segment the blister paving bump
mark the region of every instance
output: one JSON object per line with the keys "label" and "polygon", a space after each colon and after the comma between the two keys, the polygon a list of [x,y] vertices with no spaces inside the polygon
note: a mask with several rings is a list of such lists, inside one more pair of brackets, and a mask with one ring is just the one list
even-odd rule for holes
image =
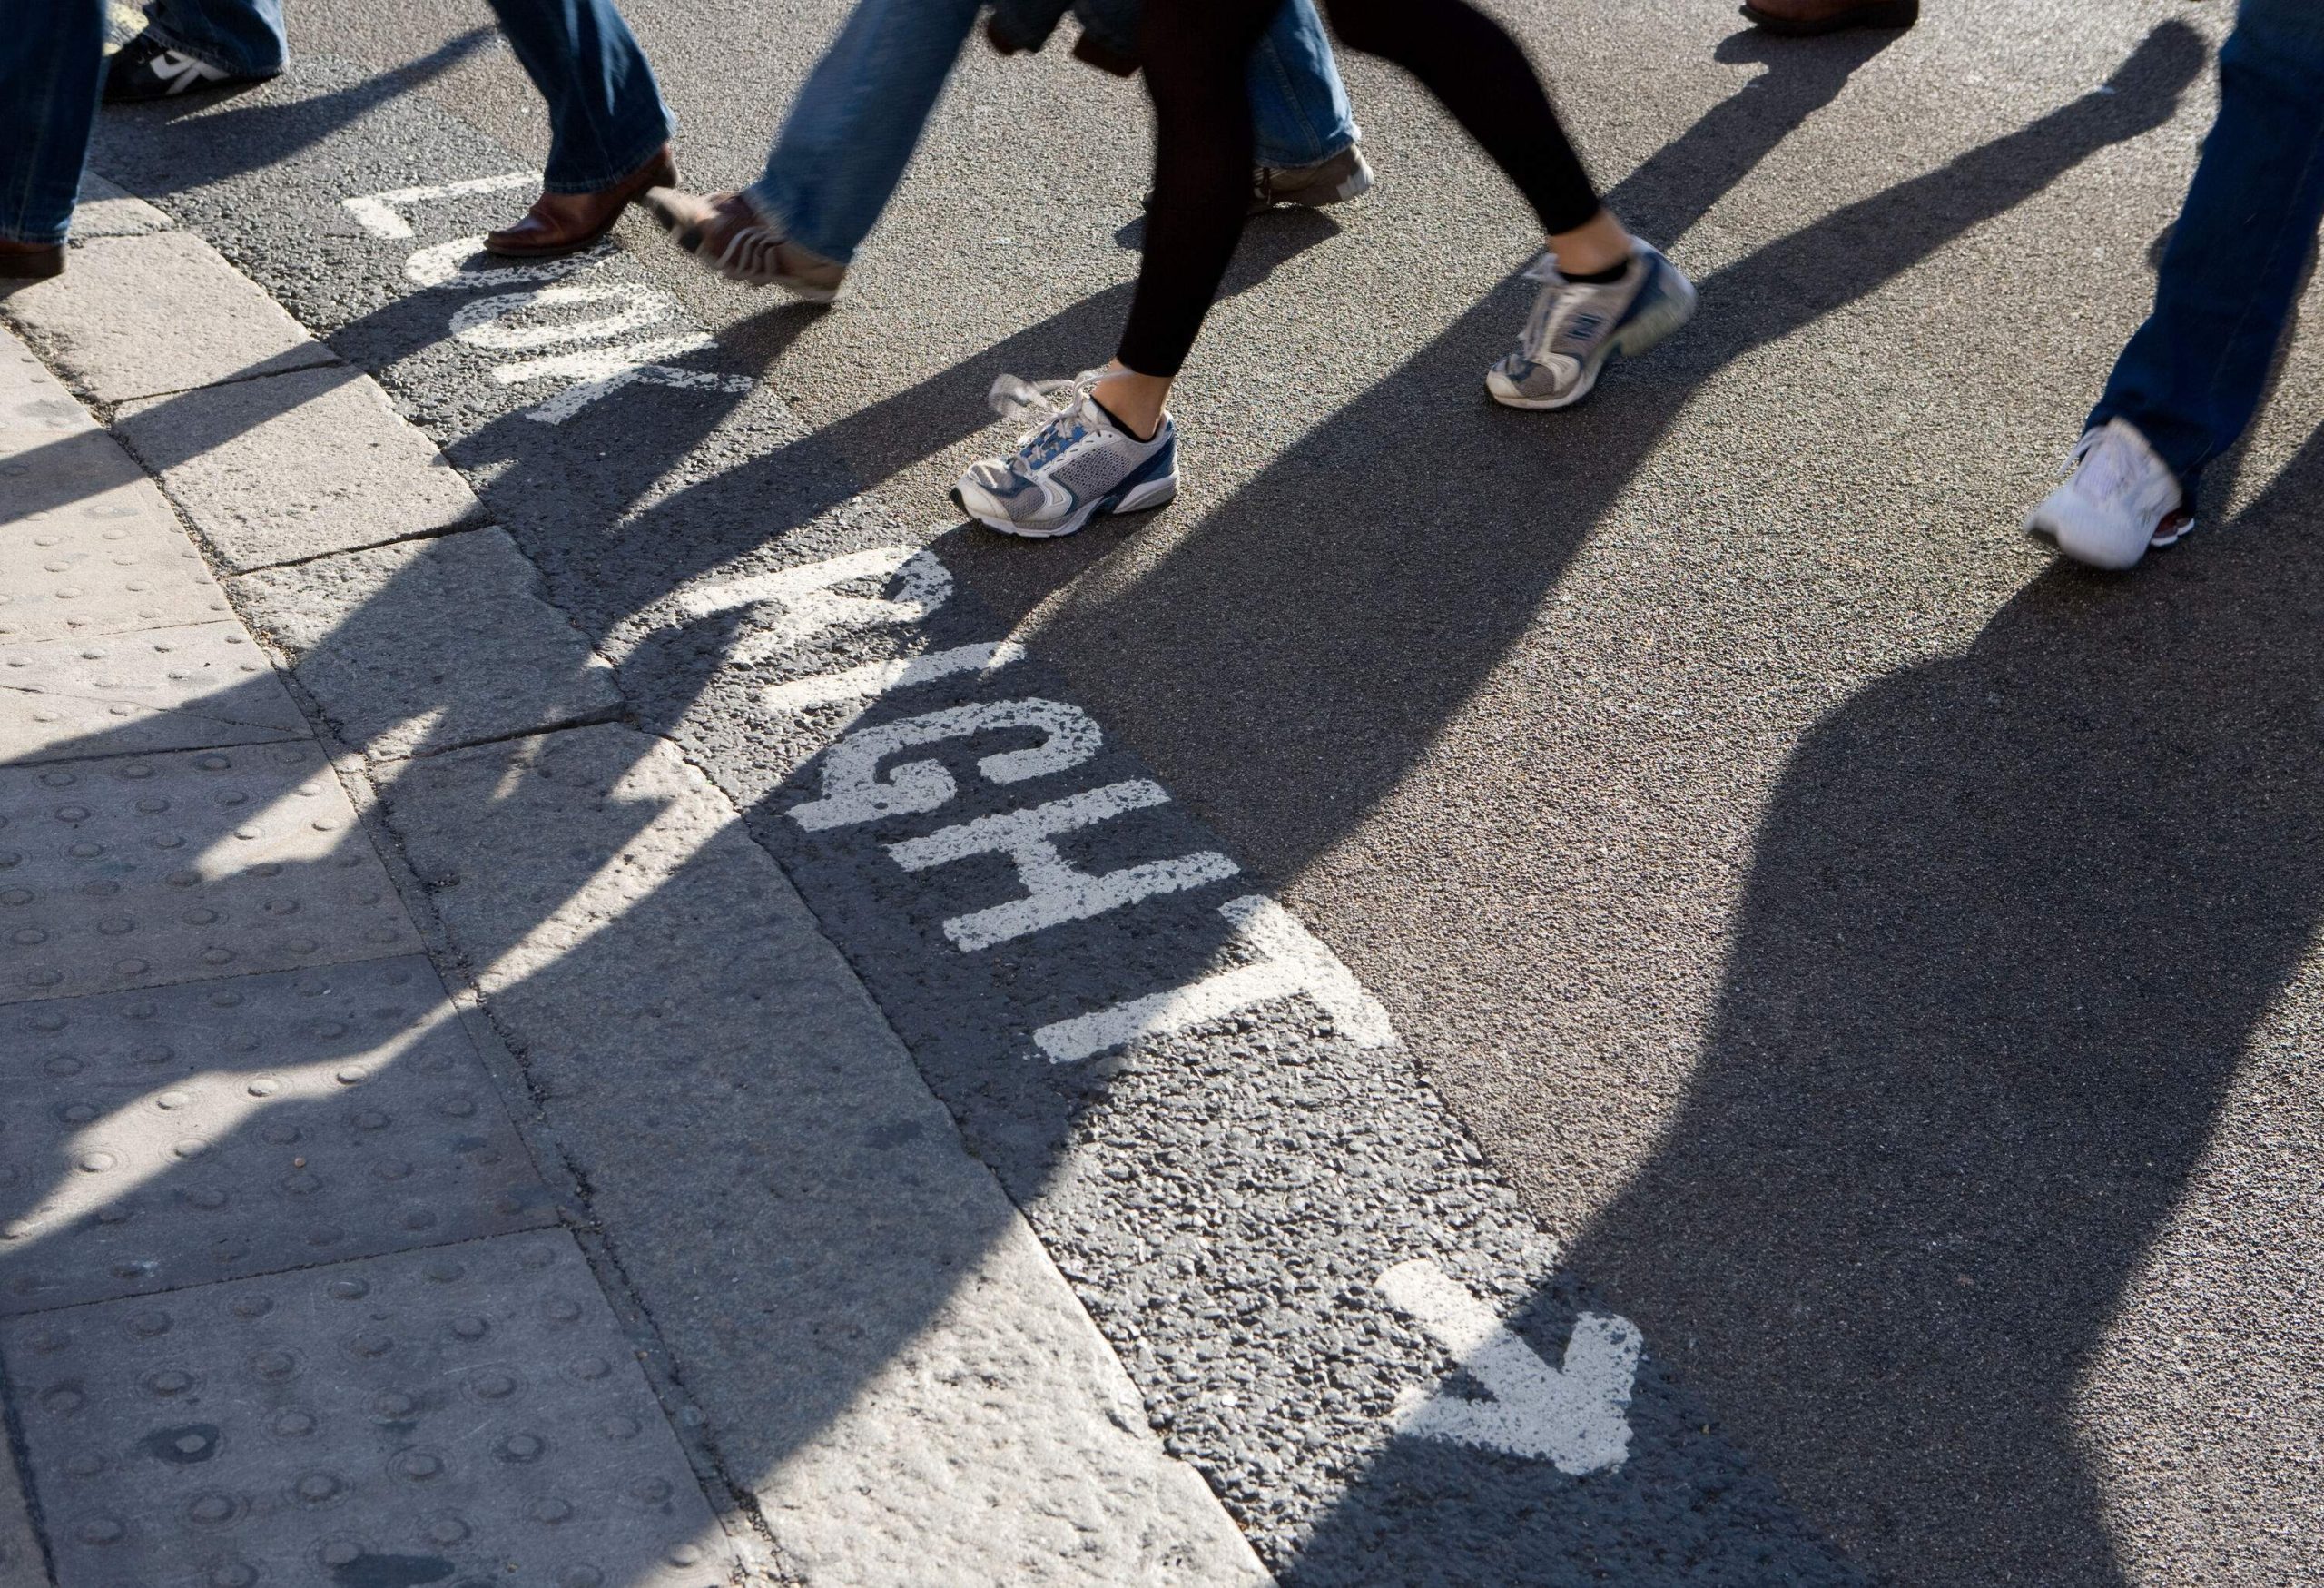
{"label": "blister paving bump", "polygon": [[13,764],[123,754],[151,754],[307,737],[309,727],[261,650],[237,623],[224,621],[0,648],[0,761]]}
{"label": "blister paving bump", "polygon": [[419,942],[345,795],[318,748],[307,743],[278,745],[0,769],[0,1004],[410,953]]}
{"label": "blister paving bump", "polygon": [[121,994],[25,1004],[0,1013],[0,1315],[129,1296],[536,1227],[554,1220],[554,1208],[428,962],[410,957]]}
{"label": "blister paving bump", "polygon": [[21,1317],[0,1328],[0,1352],[21,1397],[30,1465],[54,1548],[59,1588],[251,1588],[279,1584],[518,1583],[543,1588],[711,1588],[728,1580],[731,1553],[629,1347],[570,1235],[542,1230]]}

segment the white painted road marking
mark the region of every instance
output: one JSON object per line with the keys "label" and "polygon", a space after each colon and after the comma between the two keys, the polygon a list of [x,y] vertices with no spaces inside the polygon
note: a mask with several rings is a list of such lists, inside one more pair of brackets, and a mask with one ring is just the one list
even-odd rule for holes
{"label": "white painted road marking", "polygon": [[477,195],[527,187],[538,183],[542,179],[538,172],[523,171],[438,185],[414,187],[341,199],[342,205],[371,236],[388,241],[407,240],[414,236],[413,229],[398,209],[415,203]]}
{"label": "white painted road marking", "polygon": [[1635,1326],[1612,1314],[1580,1314],[1561,1367],[1552,1367],[1429,1258],[1403,1263],[1383,1274],[1378,1286],[1392,1306],[1411,1317],[1493,1397],[1482,1401],[1413,1389],[1400,1398],[1395,1415],[1401,1433],[1450,1441],[1551,1462],[1561,1471],[1574,1475],[1610,1469],[1625,1460],[1630,1439],[1627,1413],[1642,1340]]}
{"label": "white painted road marking", "polygon": [[892,691],[962,674],[988,675],[1025,657],[1024,648],[1015,641],[998,641],[969,645],[899,660],[871,663],[834,672],[784,681],[762,690],[760,702],[773,711],[796,712],[812,706],[868,700]]}
{"label": "white painted road marking", "polygon": [[889,847],[889,853],[907,871],[923,870],[984,853],[1004,853],[1015,863],[1027,897],[944,921],[942,930],[962,952],[973,952],[1068,921],[1088,918],[1160,894],[1180,892],[1240,873],[1240,866],[1220,853],[1206,851],[1094,874],[1068,863],[1051,839],[1057,834],[1086,828],[1131,811],[1168,804],[1167,793],[1147,779],[1110,784],[1034,807],[971,820]]}
{"label": "white painted road marking", "polygon": [[[657,289],[623,283],[538,288],[475,301],[454,311],[449,324],[454,339],[468,345],[507,350],[605,339],[665,320],[677,311],[676,300]],[[746,377],[675,368],[656,361],[714,346],[709,334],[694,331],[614,347],[534,359],[495,368],[491,377],[501,386],[552,379],[570,382],[567,389],[526,410],[527,418],[559,425],[590,404],[635,383],[744,394],[756,383]],[[596,268],[619,252],[608,243],[568,258],[474,268],[483,238],[473,235],[414,251],[405,261],[404,274],[415,286],[497,288],[522,282],[557,281]],[[401,210],[411,205],[534,186],[542,179],[537,172],[518,172],[461,182],[346,197],[340,202],[373,237],[404,241],[415,235]],[[579,303],[615,303],[622,306],[593,320],[561,326],[519,328],[503,322],[523,310]]]}
{"label": "white painted road marking", "polygon": [[[743,663],[791,649],[824,628],[848,629],[923,621],[951,598],[953,578],[934,554],[905,546],[876,547],[798,567],[702,587],[683,597],[678,607],[686,617],[698,619],[770,603],[784,609],[783,617],[766,626],[768,633],[734,647],[734,658]],[[840,594],[836,586],[865,580],[895,577],[900,590],[894,597]]]}
{"label": "white painted road marking", "polygon": [[1002,729],[1039,729],[1045,736],[1039,745],[989,755],[977,762],[978,771],[990,782],[1004,784],[1069,768],[1091,758],[1102,745],[1102,735],[1093,720],[1077,707],[1040,698],[964,705],[889,723],[845,735],[827,753],[821,798],[793,807],[787,814],[808,831],[821,831],[891,815],[931,812],[949,802],[958,791],[952,773],[935,761],[909,762],[892,767],[884,782],[876,777],[879,762],[898,750]]}
{"label": "white painted road marking", "polygon": [[1143,1037],[1172,1033],[1277,999],[1305,994],[1328,1012],[1338,1032],[1364,1049],[1386,1047],[1396,1040],[1387,1012],[1328,948],[1276,902],[1254,893],[1225,902],[1219,912],[1234,924],[1236,937],[1261,957],[1259,962],[1222,971],[1185,985],[1038,1028],[1032,1040],[1053,1063],[1084,1060]]}

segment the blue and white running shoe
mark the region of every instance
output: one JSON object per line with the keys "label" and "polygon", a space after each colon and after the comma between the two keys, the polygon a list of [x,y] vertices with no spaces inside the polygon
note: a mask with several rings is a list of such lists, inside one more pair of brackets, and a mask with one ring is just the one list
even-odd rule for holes
{"label": "blue and white running shoe", "polygon": [[1518,349],[1497,361],[1487,373],[1486,385],[1495,401],[1521,409],[1556,409],[1574,404],[1589,393],[1608,360],[1616,353],[1631,357],[1648,350],[1686,322],[1694,313],[1697,291],[1685,276],[1653,247],[1633,236],[1633,259],[1620,278],[1606,283],[1576,282],[1561,274],[1547,255],[1526,273],[1543,284],[1521,332]]}
{"label": "blue and white running shoe", "polygon": [[1140,440],[1119,427],[1085,388],[1065,409],[1021,437],[1013,455],[980,461],[963,472],[952,496],[965,513],[995,530],[1021,537],[1046,538],[1073,534],[1098,514],[1136,512],[1162,506],[1174,498],[1177,487],[1175,423],[1165,414],[1152,440]]}

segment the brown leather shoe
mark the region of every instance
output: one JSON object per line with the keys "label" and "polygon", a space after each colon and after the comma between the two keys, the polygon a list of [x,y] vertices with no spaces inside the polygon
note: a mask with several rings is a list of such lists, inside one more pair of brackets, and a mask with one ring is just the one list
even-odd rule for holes
{"label": "brown leather shoe", "polygon": [[1918,21],[1919,0],[1745,0],[1741,13],[1763,32],[1784,36],[1809,36],[1852,29],[1908,29]]}
{"label": "brown leather shoe", "polygon": [[595,244],[611,230],[625,207],[650,187],[674,185],[678,179],[672,152],[666,144],[645,164],[610,186],[583,193],[544,192],[520,222],[487,234],[483,243],[487,252],[503,257],[537,258],[567,255]]}
{"label": "brown leather shoe", "polygon": [[66,250],[63,243],[28,243],[0,239],[0,279],[34,279],[58,277],[65,270]]}

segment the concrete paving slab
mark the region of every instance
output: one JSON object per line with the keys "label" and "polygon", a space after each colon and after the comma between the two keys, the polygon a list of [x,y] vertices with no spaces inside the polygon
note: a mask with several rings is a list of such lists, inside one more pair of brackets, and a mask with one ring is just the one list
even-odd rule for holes
{"label": "concrete paving slab", "polygon": [[460,952],[481,972],[488,1011],[527,1065],[561,1142],[592,1188],[592,1209],[702,1406],[726,1470],[755,1493],[787,1557],[811,1583],[906,1584],[946,1583],[1246,1584],[1266,1581],[1248,1546],[1192,1468],[1165,1454],[1126,1375],[997,1183],[972,1158],[891,1031],[773,861],[743,834],[730,806],[666,744],[625,727],[598,726],[453,752],[411,764],[385,792],[388,811]]}
{"label": "concrete paving slab", "polygon": [[182,231],[143,236],[97,238],[74,250],[67,274],[21,288],[0,303],[0,312],[60,370],[79,395],[105,403],[338,361],[266,295],[202,241]]}
{"label": "concrete paving slab", "polygon": [[428,962],[416,956],[37,1004],[0,1016],[0,1087],[17,1104],[0,1129],[0,1315],[132,1296],[527,1228],[554,1221],[555,1209]]}
{"label": "concrete paving slab", "polygon": [[29,1518],[25,1494],[12,1448],[5,1437],[0,1437],[0,1581],[14,1588],[49,1588],[52,1582]]}
{"label": "concrete paving slab", "polygon": [[93,433],[65,448],[44,449],[43,473],[0,518],[0,561],[9,572],[0,589],[0,644],[122,633],[231,617],[231,610],[207,565],[159,493],[110,437]]}
{"label": "concrete paving slab", "polygon": [[727,1550],[675,1438],[571,1236],[544,1230],[20,1318],[0,1333],[0,1349],[24,1396],[29,1458],[56,1545],[59,1588],[116,1588],[121,1583],[336,1583],[350,1588],[493,1583],[573,1588],[714,1588],[729,1581]]}
{"label": "concrete paving slab", "polygon": [[93,430],[98,428],[84,408],[49,373],[39,359],[11,333],[0,330],[0,457],[11,463],[21,461],[14,454],[60,434]]}
{"label": "concrete paving slab", "polygon": [[308,737],[310,729],[262,654],[238,623],[222,621],[123,635],[0,648],[0,762],[17,764],[117,754],[144,754]]}
{"label": "concrete paving slab", "polygon": [[0,769],[0,1004],[327,964],[414,952],[420,945],[344,793],[316,745],[288,744]]}
{"label": "concrete paving slab", "polygon": [[230,383],[122,406],[114,426],[229,568],[247,569],[432,533],[482,521],[483,512],[466,482],[426,436],[398,416],[375,380],[341,365]]}
{"label": "concrete paving slab", "polygon": [[96,173],[84,172],[72,221],[71,240],[80,243],[95,238],[135,236],[173,229],[174,223],[165,213]]}
{"label": "concrete paving slab", "polygon": [[495,528],[355,552],[245,576],[234,581],[236,597],[259,629],[293,656],[296,675],[342,736],[375,756],[400,755],[607,717],[622,709],[613,673],[566,616],[544,600],[539,576],[504,532]]}
{"label": "concrete paving slab", "polygon": [[0,643],[99,634],[227,616],[230,609],[197,551],[144,472],[15,336],[0,331],[0,562],[9,572],[0,589]]}

